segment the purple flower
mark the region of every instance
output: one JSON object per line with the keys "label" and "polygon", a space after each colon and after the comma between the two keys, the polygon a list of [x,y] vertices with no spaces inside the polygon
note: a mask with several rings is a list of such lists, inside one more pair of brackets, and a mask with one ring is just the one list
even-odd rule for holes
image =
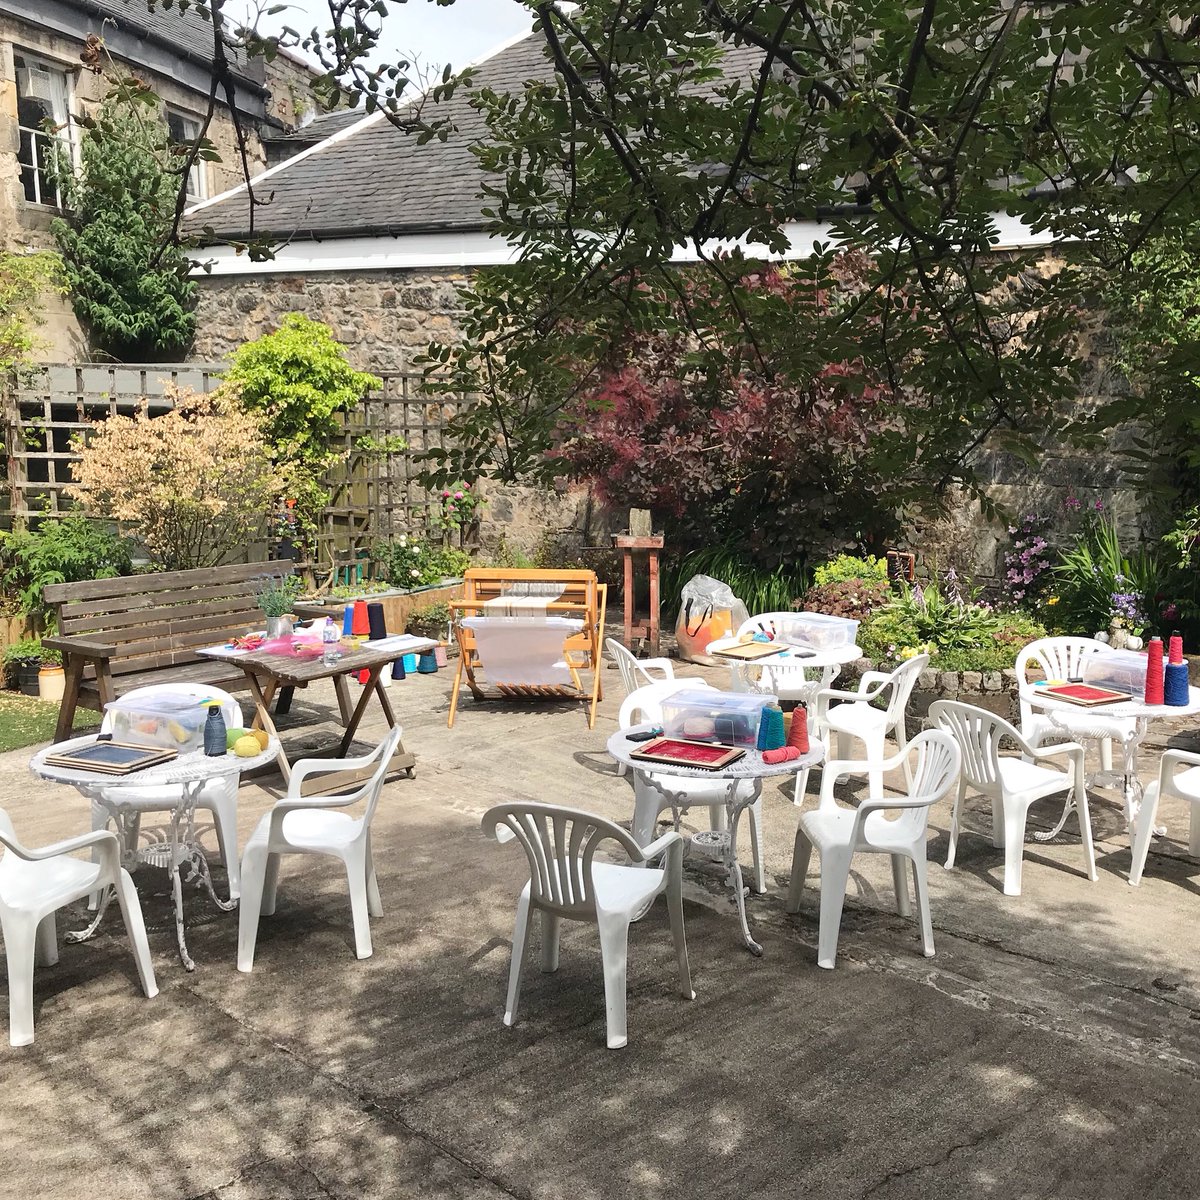
{"label": "purple flower", "polygon": [[1082,508],[1082,503],[1073,495],[1069,495],[1064,502],[1064,506],[1067,510],[1072,512],[1077,511]]}
{"label": "purple flower", "polygon": [[1104,504],[1101,499],[1097,499],[1094,504],[1094,509],[1096,512],[1100,512],[1104,510]]}

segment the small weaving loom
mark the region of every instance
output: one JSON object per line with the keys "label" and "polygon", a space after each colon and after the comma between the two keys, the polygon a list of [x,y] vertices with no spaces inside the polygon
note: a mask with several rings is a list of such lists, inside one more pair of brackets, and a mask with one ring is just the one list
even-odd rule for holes
{"label": "small weaving loom", "polygon": [[[601,696],[601,641],[606,605],[606,585],[598,583],[595,572],[584,570],[536,570],[481,568],[465,572],[463,599],[450,601],[460,656],[454,679],[448,726],[453,727],[463,676],[476,699],[577,699],[589,704],[588,726],[593,728],[597,704]],[[591,689],[586,688],[579,672],[591,671]]]}

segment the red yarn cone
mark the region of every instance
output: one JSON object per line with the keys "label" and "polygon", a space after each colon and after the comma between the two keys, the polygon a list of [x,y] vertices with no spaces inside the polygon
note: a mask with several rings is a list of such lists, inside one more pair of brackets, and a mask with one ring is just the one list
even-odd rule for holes
{"label": "red yarn cone", "polygon": [[366,601],[354,601],[351,631],[353,635],[365,637],[369,635],[369,615]]}
{"label": "red yarn cone", "polygon": [[1149,705],[1162,705],[1164,701],[1164,676],[1162,639],[1156,636],[1150,640],[1147,650],[1147,667],[1144,694],[1145,703]]}
{"label": "red yarn cone", "polygon": [[797,707],[793,712],[787,739],[785,745],[799,750],[801,754],[809,753],[810,747],[807,724],[807,710],[803,707]]}
{"label": "red yarn cone", "polygon": [[1176,632],[1170,636],[1169,643],[1169,663],[1177,665],[1183,662],[1183,641],[1182,636]]}

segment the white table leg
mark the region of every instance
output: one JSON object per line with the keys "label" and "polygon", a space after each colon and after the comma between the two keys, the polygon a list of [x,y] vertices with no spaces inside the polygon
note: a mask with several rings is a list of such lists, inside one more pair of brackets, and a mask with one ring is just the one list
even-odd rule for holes
{"label": "white table leg", "polygon": [[741,925],[743,940],[748,950],[756,957],[762,957],[763,947],[753,939],[749,929],[745,904],[745,891],[741,869],[737,854],[737,832],[741,815],[758,800],[761,794],[761,780],[755,779],[749,796],[738,801],[739,780],[730,780],[726,800],[726,805],[729,816],[728,844],[726,854],[726,862],[729,872],[728,882],[732,885]]}

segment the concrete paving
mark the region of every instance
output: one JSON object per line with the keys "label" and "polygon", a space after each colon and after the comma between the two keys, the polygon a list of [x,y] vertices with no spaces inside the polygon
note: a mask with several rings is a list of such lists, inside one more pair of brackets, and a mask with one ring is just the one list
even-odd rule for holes
{"label": "concrete paving", "polygon": [[[138,871],[161,995],[142,998],[116,913],[86,945],[63,945],[59,965],[37,972],[35,1046],[0,1050],[0,1197],[253,1200],[392,1198],[824,1197],[1189,1197],[1199,1194],[1200,969],[1196,966],[1199,864],[1186,859],[1187,811],[1165,804],[1169,836],[1155,847],[1141,888],[1127,886],[1129,848],[1114,795],[1093,795],[1101,880],[1087,881],[1074,819],[1052,844],[1027,844],[1023,897],[1003,897],[987,807],[970,803],[956,871],[943,871],[950,805],[932,814],[929,855],[937,957],[921,958],[914,923],[896,916],[886,859],[856,861],[835,972],[816,967],[816,876],[797,918],[782,912],[797,812],[782,785],[767,788],[765,810],[770,892],[749,905],[766,956],[755,960],[741,947],[733,908],[713,866],[688,863],[686,916],[696,1000],[677,995],[670,938],[662,905],[631,932],[628,1049],[606,1051],[599,953],[594,929],[565,927],[559,973],[543,976],[531,961],[517,1027],[501,1025],[515,895],[527,875],[520,850],[484,839],[478,819],[491,803],[514,796],[579,805],[628,821],[632,794],[604,753],[621,689],[612,671],[595,730],[575,706],[465,705],[454,730],[445,729],[449,675],[411,678],[391,691],[418,762],[417,777],[388,785],[373,833],[385,915],[373,923],[375,957],[355,961],[345,885],[332,861],[285,860],[277,916],[263,919],[254,974],[235,972],[236,920],[193,891],[186,898],[194,974],[180,968],[162,873]],[[23,751],[0,756],[0,799],[26,843],[42,844],[86,828],[87,804],[73,790],[31,780]],[[316,688],[298,696],[284,734],[292,747],[327,735],[334,697]],[[243,787],[243,837],[274,798],[271,787]],[[1052,801],[1036,809],[1031,829],[1050,826]],[[1163,730],[1173,745],[1195,745],[1188,730]],[[60,919],[60,931],[83,925],[79,909]]]}

